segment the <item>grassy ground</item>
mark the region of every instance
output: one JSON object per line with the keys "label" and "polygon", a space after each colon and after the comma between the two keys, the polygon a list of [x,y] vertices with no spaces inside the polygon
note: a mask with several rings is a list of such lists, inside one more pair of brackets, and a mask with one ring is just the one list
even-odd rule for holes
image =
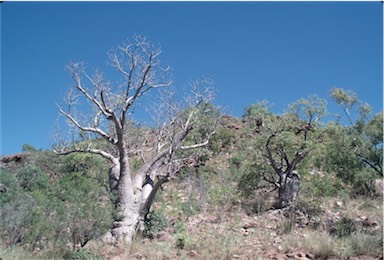
{"label": "grassy ground", "polygon": [[0,258],[4,260],[19,259],[167,259],[383,259],[383,204],[382,195],[375,198],[362,197],[358,198],[351,198],[342,193],[332,197],[321,197],[311,196],[304,190],[292,209],[275,210],[270,209],[276,196],[272,193],[260,193],[245,203],[240,199],[235,191],[236,187],[230,183],[221,183],[218,179],[229,178],[223,175],[212,177],[207,180],[188,177],[177,183],[167,184],[159,194],[153,208],[157,215],[157,230],[153,231],[151,238],[139,238],[130,245],[109,246],[90,242],[80,251],[70,253],[51,248],[32,253],[17,247],[0,249]]}
{"label": "grassy ground", "polygon": [[[182,190],[165,190],[154,208],[162,209],[169,221],[168,226],[165,230],[161,231],[152,239],[137,240],[131,246],[123,248],[110,248],[101,255],[107,259],[273,259],[382,259],[383,225],[383,206],[381,198],[371,199],[367,198],[347,199],[341,197],[325,198],[315,205],[318,209],[313,209],[313,204],[298,205],[292,210],[271,210],[256,214],[247,214],[238,205],[230,210],[220,209],[206,206],[203,210],[192,212],[188,217],[183,210],[184,204],[180,203],[188,191]],[[181,201],[174,200],[177,196]]]}

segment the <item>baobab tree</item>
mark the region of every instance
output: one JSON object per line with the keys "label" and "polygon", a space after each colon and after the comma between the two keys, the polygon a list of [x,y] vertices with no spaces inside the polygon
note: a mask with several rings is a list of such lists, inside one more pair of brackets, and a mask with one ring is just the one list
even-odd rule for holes
{"label": "baobab tree", "polygon": [[[252,146],[260,148],[251,151],[256,153],[257,166],[255,178],[263,179],[267,183],[273,186],[270,191],[278,190],[278,201],[277,206],[280,208],[290,206],[298,195],[300,186],[301,179],[298,167],[316,146],[322,134],[319,128],[319,120],[327,114],[325,101],[314,95],[306,99],[301,99],[289,106],[289,111],[281,115],[275,115],[269,111],[268,103],[259,103],[248,108],[246,112],[245,116],[250,125],[250,129],[249,133],[256,141]],[[263,124],[252,124],[256,119]]]}
{"label": "baobab tree", "polygon": [[[67,67],[74,82],[74,86],[65,99],[67,108],[60,107],[59,110],[66,120],[71,138],[64,138],[55,147],[54,152],[61,155],[67,155],[73,153],[87,153],[96,154],[106,159],[110,163],[109,178],[109,189],[116,194],[114,222],[109,232],[103,236],[101,240],[112,243],[118,241],[131,242],[137,232],[143,229],[144,219],[150,208],[154,197],[160,186],[174,176],[183,165],[183,161],[192,155],[190,151],[206,146],[215,130],[217,120],[213,119],[212,124],[200,130],[200,138],[188,138],[197,123],[211,112],[208,105],[213,97],[212,83],[206,80],[191,83],[191,96],[180,99],[176,98],[172,80],[168,68],[161,67],[159,57],[161,51],[147,39],[141,36],[135,36],[109,52],[109,60],[120,76],[118,83],[109,82],[99,71],[90,76],[84,63],[72,63]],[[134,110],[140,106],[144,106],[146,110],[156,112],[151,114],[156,123],[146,128],[140,128],[138,123],[134,119]],[[133,158],[141,158],[141,164],[135,171],[131,165]],[[149,102],[145,97],[156,98],[162,102]],[[151,185],[145,185],[152,179]],[[161,104],[155,107],[155,103]]]}

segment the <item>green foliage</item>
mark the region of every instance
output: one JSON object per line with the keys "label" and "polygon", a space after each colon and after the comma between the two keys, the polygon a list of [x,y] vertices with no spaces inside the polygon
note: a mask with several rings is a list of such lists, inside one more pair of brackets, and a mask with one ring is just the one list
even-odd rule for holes
{"label": "green foliage", "polygon": [[364,165],[366,167],[374,172],[379,176],[383,178],[383,168],[382,170],[383,162],[383,111],[374,116],[368,121],[364,123],[360,121],[359,125],[356,126],[356,132],[354,145],[356,150],[356,154],[358,158]]}
{"label": "green foliage", "polygon": [[227,169],[213,173],[216,169],[211,169],[208,167],[204,167],[199,171],[198,181],[198,185],[197,187],[200,192],[199,200],[198,202],[201,210],[205,202],[206,201],[209,206],[218,207],[223,210],[227,210],[231,209],[235,201],[237,200],[238,194],[236,187],[236,179],[238,176],[231,171],[228,171]]}
{"label": "green foliage", "polygon": [[238,152],[232,157],[231,161],[232,165],[237,169],[239,169],[242,164],[242,163],[245,159],[245,155],[243,153],[239,152]]}
{"label": "green foliage", "polygon": [[247,107],[243,115],[243,118],[251,118],[264,117],[268,117],[272,115],[271,109],[272,105],[266,100],[262,100],[264,101],[258,101],[254,104]]}
{"label": "green foliage", "polygon": [[316,95],[311,95],[307,98],[302,98],[297,101],[289,106],[289,108],[290,112],[301,120],[313,124],[321,122],[320,120],[327,116],[328,112],[327,111],[327,104],[326,100],[320,98]]}
{"label": "green foliage", "polygon": [[[349,150],[350,157],[349,161],[354,161],[354,169],[361,168],[357,170],[360,173],[362,168],[367,168],[371,171],[375,172],[378,176],[383,177],[383,171],[382,167],[383,163],[383,113],[381,112],[372,117],[370,116],[371,110],[370,106],[366,103],[359,100],[356,93],[338,88],[336,88],[331,91],[331,96],[335,101],[343,110],[349,122],[350,126],[348,127],[340,127],[343,136],[337,135],[331,137],[335,142],[335,137],[338,138],[342,137],[343,143],[347,146],[339,148],[345,148]],[[344,152],[343,157],[345,157],[346,152]]]}
{"label": "green foliage", "polygon": [[262,176],[263,168],[259,164],[255,163],[252,164],[244,168],[240,179],[238,183],[238,189],[240,193],[243,197],[247,198],[251,197],[260,186],[264,183],[263,180],[263,174]]}
{"label": "green foliage", "polygon": [[354,232],[357,230],[357,225],[355,221],[349,217],[343,216],[342,218],[335,223],[335,230],[334,232],[336,236],[340,237],[344,237],[349,236]]}
{"label": "green foliage", "polygon": [[34,165],[28,165],[18,170],[16,175],[21,187],[25,190],[27,191],[31,191],[37,189],[47,189],[49,186],[49,177],[45,174],[42,171],[38,166]]}
{"label": "green foliage", "polygon": [[209,145],[209,149],[214,153],[212,154],[217,154],[223,149],[225,149],[229,147],[234,136],[232,132],[228,129],[220,125],[219,125],[215,133],[210,140]]}
{"label": "green foliage", "polygon": [[23,152],[36,152],[37,150],[35,147],[29,144],[23,144],[22,149]]}
{"label": "green foliage", "polygon": [[[67,250],[66,246],[69,242],[73,247],[82,246],[90,239],[99,236],[106,231],[112,222],[111,216],[112,206],[109,201],[109,196],[105,189],[96,176],[104,166],[90,157],[75,156],[67,158],[59,158],[46,152],[36,152],[35,157],[32,162],[13,173],[1,169],[1,181],[9,190],[0,196],[1,209],[0,214],[0,235],[2,242],[8,245],[20,244],[30,249],[42,249],[55,247],[57,251],[63,252]],[[56,160],[57,164],[47,163],[47,160]],[[73,168],[78,162],[80,167]],[[57,172],[60,168],[63,172]]]}
{"label": "green foliage", "polygon": [[238,185],[239,191],[244,198],[249,198],[261,187],[270,189],[278,183],[281,188],[285,183],[281,173],[290,174],[293,170],[297,170],[302,176],[311,169],[314,165],[315,160],[313,156],[308,156],[320,149],[322,140],[321,119],[327,115],[326,102],[315,95],[312,95],[305,99],[300,99],[291,105],[286,113],[279,115],[273,114],[270,110],[270,105],[266,102],[259,102],[254,105],[247,108],[243,118],[248,123],[243,138],[239,143],[239,152],[232,160],[232,164],[240,174]]}
{"label": "green foliage", "polygon": [[94,252],[92,252],[83,248],[78,249],[80,250],[72,251],[67,251],[63,257],[64,259],[79,260],[91,260],[89,259],[96,260],[102,260],[103,258],[103,257]]}
{"label": "green foliage", "polygon": [[355,125],[345,127],[338,124],[330,123],[325,127],[326,143],[322,166],[325,171],[331,172],[335,172],[338,177],[343,181],[352,185],[354,189],[352,193],[358,195],[371,195],[375,193],[374,181],[378,176],[382,176],[383,144],[382,136],[383,130],[383,125],[382,112],[368,121],[364,121],[361,116]]}
{"label": "green foliage", "polygon": [[[243,116],[244,128],[231,130],[219,124],[215,134],[211,137],[209,145],[194,152],[200,168],[183,168],[179,174],[185,182],[190,177],[195,185],[185,200],[177,202],[177,212],[181,209],[183,216],[189,217],[202,211],[206,202],[213,208],[230,211],[237,201],[247,211],[253,213],[268,209],[272,204],[268,199],[271,195],[265,192],[274,186],[269,182],[279,182],[279,177],[268,158],[266,149],[267,141],[274,160],[283,170],[300,153],[309,153],[296,167],[302,177],[300,195],[295,204],[295,210],[299,209],[309,217],[317,217],[325,212],[320,203],[323,197],[339,197],[354,195],[372,195],[375,190],[375,180],[382,175],[383,153],[383,112],[371,116],[369,105],[359,101],[355,93],[335,88],[330,94],[342,108],[351,124],[347,126],[332,121],[325,125],[321,121],[327,114],[325,101],[316,96],[301,99],[289,106],[286,113],[278,115],[271,112],[271,105],[266,101],[259,102],[246,108]],[[82,248],[88,240],[102,235],[112,224],[112,194],[107,193],[107,177],[108,165],[99,156],[87,154],[73,154],[63,157],[57,156],[50,152],[37,150],[27,143],[22,150],[32,155],[28,164],[11,171],[0,169],[0,183],[7,187],[7,191],[0,194],[0,243],[4,245],[19,245],[29,249],[57,250],[65,259],[98,259],[101,257]],[[379,252],[382,237],[360,232],[354,220],[343,216],[333,227],[338,240],[349,240],[356,254],[369,254],[369,250]],[[220,115],[220,109],[210,104],[203,107],[189,108],[183,112],[186,116],[193,109],[196,114],[192,119],[194,126],[185,145],[203,142]],[[156,210],[149,213],[145,223],[144,236],[153,237],[169,225],[167,218],[162,212]],[[192,242],[184,221],[175,224],[176,248],[187,249]],[[219,163],[214,159],[224,153],[231,156],[228,170],[220,157]],[[131,158],[130,164],[133,169],[137,169],[143,164],[140,158]],[[292,218],[281,226],[286,232],[292,229]],[[132,126],[135,138],[144,130],[139,126]],[[315,168],[319,169],[325,176],[306,174]],[[236,137],[236,152],[231,154]],[[183,151],[181,155],[189,156],[191,151]],[[134,138],[127,143],[134,144]],[[68,243],[73,249],[68,251]]]}
{"label": "green foliage", "polygon": [[309,178],[302,182],[301,190],[304,192],[313,196],[320,197],[333,197],[341,194],[341,193],[345,191],[345,187],[344,186],[339,178],[332,178],[332,177],[327,175],[327,176],[322,177],[318,176],[311,176],[311,178]]}
{"label": "green foliage", "polygon": [[148,214],[144,224],[145,224],[144,230],[143,232],[144,236],[152,238],[160,231],[164,230],[168,225],[169,224],[167,218],[161,211],[155,210],[153,211],[152,211]]}
{"label": "green foliage", "polygon": [[358,101],[358,99],[356,93],[350,90],[345,90],[341,88],[333,88],[330,92],[330,96],[335,100],[337,104],[342,105],[340,106],[344,109],[351,109]]}
{"label": "green foliage", "polygon": [[3,169],[0,169],[1,182],[8,188],[7,192],[1,194],[0,199],[0,236],[2,243],[9,245],[14,245],[20,242],[26,234],[26,229],[30,227],[33,222],[30,214],[35,205],[35,200],[30,196],[17,184],[17,180],[13,174]]}
{"label": "green foliage", "polygon": [[100,169],[104,170],[104,174],[105,174],[105,170],[104,161],[100,156],[91,154],[83,153],[74,153],[63,157],[63,162],[62,166],[61,171],[65,173],[72,173],[74,172],[82,174],[86,174],[94,176],[100,173],[99,169]]}

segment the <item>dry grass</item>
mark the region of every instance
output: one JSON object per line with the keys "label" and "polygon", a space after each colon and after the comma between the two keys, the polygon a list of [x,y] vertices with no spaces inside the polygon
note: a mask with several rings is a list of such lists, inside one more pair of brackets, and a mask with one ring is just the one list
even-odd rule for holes
{"label": "dry grass", "polygon": [[[86,249],[92,252],[96,252],[106,259],[210,259],[268,259],[272,252],[283,256],[288,253],[301,253],[313,255],[314,259],[341,259],[351,257],[362,259],[367,256],[372,257],[382,257],[382,244],[383,208],[382,199],[357,198],[353,199],[338,197],[326,197],[311,204],[310,198],[306,197],[300,198],[305,202],[303,206],[322,209],[308,211],[320,221],[327,215],[336,216],[340,218],[344,216],[354,220],[370,219],[369,221],[377,223],[377,231],[368,234],[359,229],[349,236],[340,238],[330,235],[320,223],[315,230],[309,226],[297,226],[279,210],[263,211],[261,206],[270,204],[273,194],[268,197],[256,197],[254,202],[262,212],[255,215],[256,210],[248,211],[244,205],[235,210],[223,210],[225,205],[205,203],[205,208],[187,215],[182,205],[190,198],[191,193],[184,187],[185,183],[174,183],[177,185],[167,186],[160,194],[153,208],[162,212],[168,219],[170,226],[165,232],[165,237],[159,237],[151,240],[147,239],[138,239],[131,244],[117,247],[89,243]],[[0,250],[0,259],[33,259],[30,254],[16,249],[9,250]],[[178,246],[178,238],[184,239],[182,247]],[[185,226],[181,231],[176,228],[177,223]],[[285,226],[290,233],[281,232]]]}
{"label": "dry grass", "polygon": [[284,236],[282,241],[284,241],[282,245],[285,252],[303,251],[309,253],[313,255],[318,259],[326,259],[333,256],[337,255],[337,250],[335,246],[334,242],[331,236],[325,232],[322,232],[311,230],[304,233],[292,233]]}
{"label": "dry grass", "polygon": [[374,257],[382,257],[383,253],[383,234],[382,232],[372,235],[361,232],[355,232],[350,236],[349,241],[351,246],[352,254],[358,256],[362,255],[366,255]]}
{"label": "dry grass", "polygon": [[10,259],[14,260],[33,259],[33,257],[30,252],[23,250],[23,249],[16,246],[12,247],[2,248],[0,248],[0,259],[6,260]]}

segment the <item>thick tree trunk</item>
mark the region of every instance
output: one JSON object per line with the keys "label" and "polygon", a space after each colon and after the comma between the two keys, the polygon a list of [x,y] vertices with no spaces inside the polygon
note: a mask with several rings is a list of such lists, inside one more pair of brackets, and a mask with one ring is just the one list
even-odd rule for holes
{"label": "thick tree trunk", "polygon": [[128,154],[123,145],[120,151],[120,157],[117,164],[115,164],[111,167],[109,177],[111,191],[116,190],[117,198],[115,202],[115,207],[114,222],[110,232],[109,232],[101,238],[102,241],[110,243],[122,242],[129,243],[133,240],[140,225],[141,221],[140,213],[141,203],[141,191],[134,192],[131,174],[129,164],[129,159]]}
{"label": "thick tree trunk", "polygon": [[300,176],[297,171],[291,171],[293,172],[289,174],[285,173],[282,174],[282,177],[279,190],[279,208],[283,208],[288,206],[292,204],[292,203],[296,198],[299,192],[300,182]]}
{"label": "thick tree trunk", "polygon": [[109,232],[102,237],[101,240],[108,243],[113,244],[119,242],[130,243],[136,235],[138,229],[140,229],[141,221],[140,210],[141,204],[129,191],[125,182],[126,176],[121,176],[118,187],[118,198],[115,204],[115,209],[114,220],[113,225]]}
{"label": "thick tree trunk", "polygon": [[119,241],[131,242],[135,235],[138,226],[140,221],[140,202],[135,195],[133,190],[133,186],[131,174],[129,164],[129,159],[128,154],[125,148],[125,144],[122,144],[120,148],[120,175],[117,188],[119,188],[117,192],[118,196],[116,203],[116,217],[111,232],[115,239]]}

